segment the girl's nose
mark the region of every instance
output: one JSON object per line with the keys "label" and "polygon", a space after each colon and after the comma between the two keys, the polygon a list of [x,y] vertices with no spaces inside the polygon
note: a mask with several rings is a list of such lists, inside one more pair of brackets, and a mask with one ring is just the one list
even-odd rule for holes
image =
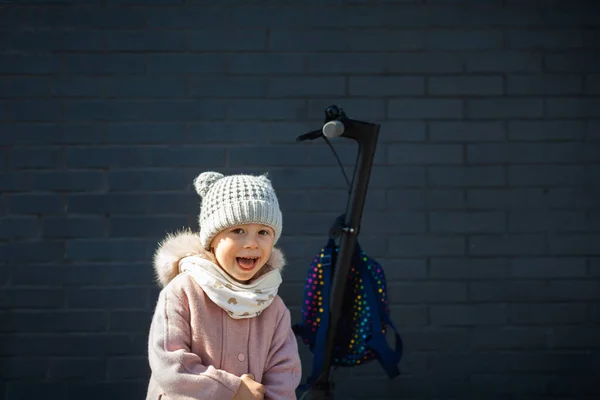
{"label": "girl's nose", "polygon": [[245,247],[250,248],[257,248],[258,246],[258,241],[255,235],[247,235],[247,237],[245,243]]}

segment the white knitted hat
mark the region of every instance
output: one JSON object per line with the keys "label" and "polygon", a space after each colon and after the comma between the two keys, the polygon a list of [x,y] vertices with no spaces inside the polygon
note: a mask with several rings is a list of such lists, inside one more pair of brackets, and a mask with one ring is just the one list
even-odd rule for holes
{"label": "white knitted hat", "polygon": [[202,199],[199,221],[200,229],[200,237],[203,247],[208,251],[212,240],[220,232],[230,227],[243,224],[256,223],[267,225],[275,231],[275,244],[281,235],[282,227],[282,215],[276,195],[270,181],[266,176],[238,175],[226,176],[220,173],[209,171],[200,174],[194,181],[195,189]]}

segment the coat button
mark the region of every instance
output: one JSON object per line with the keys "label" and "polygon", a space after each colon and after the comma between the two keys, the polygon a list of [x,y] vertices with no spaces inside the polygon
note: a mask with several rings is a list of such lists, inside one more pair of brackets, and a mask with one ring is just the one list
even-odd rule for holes
{"label": "coat button", "polygon": [[245,360],[246,358],[244,354],[243,353],[239,353],[237,357],[240,362],[246,361]]}

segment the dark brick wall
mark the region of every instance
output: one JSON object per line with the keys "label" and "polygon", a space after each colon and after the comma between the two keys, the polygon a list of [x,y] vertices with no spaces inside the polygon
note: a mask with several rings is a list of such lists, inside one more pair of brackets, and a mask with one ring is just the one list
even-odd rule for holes
{"label": "dark brick wall", "polygon": [[[282,293],[297,319],[305,270],[333,220],[345,207],[344,181],[325,143],[297,144],[294,137],[320,125],[324,107],[336,102],[354,118],[382,123],[360,240],[364,248],[386,267],[394,316],[407,346],[400,380],[387,381],[377,364],[335,372],[339,399],[590,399],[600,397],[600,113],[599,6],[593,1],[526,0],[280,1],[89,0],[85,1],[1,1],[0,12],[0,399],[131,399],[144,397],[148,375],[146,356],[147,329],[157,294],[150,263],[157,242],[168,232],[195,224],[199,201],[191,187],[192,178],[203,170],[270,172],[284,209],[285,229],[281,244],[290,260]],[[351,168],[355,147],[336,140],[341,159]],[[310,356],[303,347],[306,373],[310,372]]]}

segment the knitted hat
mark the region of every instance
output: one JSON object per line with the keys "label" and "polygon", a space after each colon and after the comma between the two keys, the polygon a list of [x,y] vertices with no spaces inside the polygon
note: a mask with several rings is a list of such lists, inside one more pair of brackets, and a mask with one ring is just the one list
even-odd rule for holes
{"label": "knitted hat", "polygon": [[237,225],[253,223],[263,224],[272,228],[275,234],[274,244],[279,239],[282,229],[282,215],[276,195],[270,181],[266,176],[238,175],[226,176],[220,173],[209,171],[200,174],[194,181],[195,189],[202,199],[199,221],[200,227],[200,238],[204,249],[209,250],[211,241],[217,234],[226,229]]}

